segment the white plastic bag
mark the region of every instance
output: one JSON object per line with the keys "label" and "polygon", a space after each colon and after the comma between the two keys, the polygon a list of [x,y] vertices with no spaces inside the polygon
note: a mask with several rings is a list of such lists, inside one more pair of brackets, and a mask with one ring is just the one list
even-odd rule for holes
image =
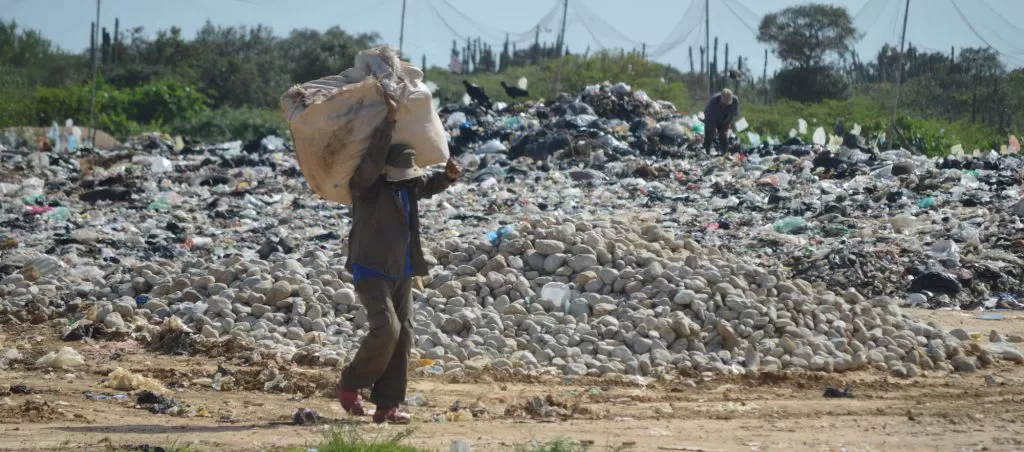
{"label": "white plastic bag", "polygon": [[84,357],[70,347],[62,347],[59,351],[49,353],[37,360],[36,366],[41,367],[46,367],[60,369],[72,368],[84,364]]}
{"label": "white plastic bag", "polygon": [[742,132],[747,129],[749,125],[745,118],[741,118],[736,122],[735,127],[735,132],[738,133]]}
{"label": "white plastic bag", "polygon": [[163,157],[155,157],[151,159],[150,166],[151,172],[156,173],[164,173],[169,172],[173,170],[173,163],[169,160]]}
{"label": "white plastic bag", "polygon": [[383,47],[361,52],[356,56],[354,66],[338,75],[315,80],[290,89],[281,98],[282,113],[289,124],[299,165],[313,191],[327,200],[347,204],[352,203],[348,182],[368,148],[372,134],[387,115],[384,91],[398,104],[397,121],[392,139],[395,144],[405,144],[417,151],[417,164],[422,167],[446,162],[449,155],[446,132],[433,106],[430,90],[422,81],[424,75],[420,69],[400,61],[391,48]]}
{"label": "white plastic bag", "polygon": [[816,145],[822,145],[822,146],[826,144],[826,133],[823,128],[819,127],[815,131],[812,138],[812,143]]}

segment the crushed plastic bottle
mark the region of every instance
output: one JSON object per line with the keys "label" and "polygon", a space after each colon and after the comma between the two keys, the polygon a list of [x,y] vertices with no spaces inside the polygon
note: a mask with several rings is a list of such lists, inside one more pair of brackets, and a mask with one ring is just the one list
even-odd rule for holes
{"label": "crushed plastic bottle", "polygon": [[756,147],[760,146],[762,142],[761,136],[753,131],[747,132],[748,141],[751,146]]}
{"label": "crushed plastic bottle", "polygon": [[951,240],[946,239],[944,240],[940,240],[934,243],[930,251],[932,255],[942,262],[950,264],[953,267],[959,267],[960,257],[959,247]]}
{"label": "crushed plastic bottle", "polygon": [[54,209],[50,211],[46,214],[48,218],[57,221],[67,221],[71,215],[69,210],[65,207],[61,206]]}
{"label": "crushed plastic bottle", "polygon": [[61,139],[61,133],[59,125],[54,120],[47,136],[50,140],[52,144],[52,150],[57,153],[62,152],[64,148]]}
{"label": "crushed plastic bottle", "polygon": [[552,302],[552,310],[562,310],[564,314],[568,314],[569,304],[569,300],[571,293],[569,286],[563,283],[554,282],[544,285],[541,290],[540,297],[541,298]]}
{"label": "crushed plastic bottle", "polygon": [[494,246],[500,245],[502,237],[509,233],[515,229],[510,225],[507,225],[501,227],[496,231],[489,232],[487,235],[488,241]]}
{"label": "crushed plastic bottle", "polygon": [[405,400],[405,404],[408,406],[419,407],[428,406],[428,401],[424,396],[420,394],[415,395],[410,397]]}
{"label": "crushed plastic bottle", "polygon": [[455,112],[450,115],[447,119],[445,125],[449,129],[453,129],[459,127],[466,122],[468,118],[465,113],[461,112]]}
{"label": "crushed plastic bottle", "polygon": [[777,221],[774,225],[774,228],[776,232],[784,234],[799,234],[809,229],[809,224],[803,218],[797,217],[787,217]]}
{"label": "crushed plastic bottle", "polygon": [[165,211],[170,210],[170,203],[167,197],[161,196],[149,204],[148,207],[149,210],[161,211]]}
{"label": "crushed plastic bottle", "polygon": [[496,140],[492,140],[487,142],[482,145],[477,149],[476,154],[482,154],[503,153],[509,151],[500,141]]}
{"label": "crushed plastic bottle", "polygon": [[444,369],[440,366],[435,365],[424,368],[422,370],[425,375],[432,376],[439,376],[444,374]]}

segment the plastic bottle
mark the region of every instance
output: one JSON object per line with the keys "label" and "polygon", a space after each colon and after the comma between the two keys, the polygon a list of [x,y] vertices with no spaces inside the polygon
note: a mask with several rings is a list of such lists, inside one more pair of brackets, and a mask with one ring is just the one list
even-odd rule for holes
{"label": "plastic bottle", "polygon": [[161,196],[154,201],[147,207],[151,210],[161,211],[165,211],[170,209],[170,202],[166,196]]}
{"label": "plastic bottle", "polygon": [[926,209],[933,207],[935,205],[935,201],[934,197],[929,196],[920,200],[917,204],[919,208]]}
{"label": "plastic bottle", "polygon": [[65,207],[61,206],[54,209],[47,213],[47,217],[54,220],[59,221],[67,221],[70,217],[70,211]]}
{"label": "plastic bottle", "polygon": [[541,298],[551,301],[553,306],[553,310],[562,310],[564,314],[568,312],[569,302],[571,292],[568,286],[563,283],[553,282],[545,285],[542,289],[540,295]]}
{"label": "plastic bottle", "polygon": [[797,217],[787,217],[777,221],[774,225],[774,228],[776,232],[784,234],[798,234],[806,231],[809,227],[808,223],[803,218]]}
{"label": "plastic bottle", "polygon": [[426,398],[419,394],[417,394],[411,397],[410,397],[405,400],[405,404],[408,406],[417,407],[427,406],[428,402]]}
{"label": "plastic bottle", "polygon": [[52,144],[52,148],[53,152],[59,153],[63,150],[63,146],[61,141],[61,137],[60,128],[54,120],[51,127],[47,137],[51,140]]}

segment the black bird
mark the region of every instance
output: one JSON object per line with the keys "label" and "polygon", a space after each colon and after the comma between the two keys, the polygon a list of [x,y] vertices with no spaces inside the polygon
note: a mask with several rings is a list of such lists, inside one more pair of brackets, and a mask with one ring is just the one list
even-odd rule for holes
{"label": "black bird", "polygon": [[471,83],[466,80],[463,80],[463,84],[465,85],[467,93],[473,101],[487,108],[491,108],[491,99],[487,95],[484,89],[477,85]]}
{"label": "black bird", "polygon": [[730,69],[729,72],[729,76],[732,80],[736,80],[737,81],[742,79],[744,74],[740,71],[736,69]]}
{"label": "black bird", "polygon": [[517,87],[507,85],[506,81],[501,81],[501,85],[505,91],[508,96],[514,101],[518,98],[529,98],[529,93],[527,90]]}

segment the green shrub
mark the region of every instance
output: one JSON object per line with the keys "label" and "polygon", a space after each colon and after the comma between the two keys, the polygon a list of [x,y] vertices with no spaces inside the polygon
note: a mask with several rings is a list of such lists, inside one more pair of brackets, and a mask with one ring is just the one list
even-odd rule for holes
{"label": "green shrub", "polygon": [[[638,55],[623,55],[599,54],[588,58],[577,56],[566,56],[562,70],[561,91],[574,95],[580,92],[588,85],[605,81],[627,83],[635,90],[644,90],[651,98],[673,102],[681,110],[688,100],[685,87],[678,73],[661,64],[647,60]],[[511,68],[501,73],[472,74],[460,75],[436,68],[427,70],[427,79],[437,84],[439,88],[435,95],[444,101],[458,102],[466,91],[461,80],[467,80],[484,88],[492,100],[510,103],[510,99],[500,85],[501,80],[514,87],[520,77],[527,77],[531,100],[554,98],[559,61],[552,60],[537,66]]]}
{"label": "green shrub", "polygon": [[214,110],[207,110],[189,118],[182,118],[171,123],[168,128],[170,132],[198,140],[215,142],[259,139],[271,134],[286,137],[288,132],[285,122],[278,110],[243,108],[221,108]]}
{"label": "green shrub", "polygon": [[418,448],[404,444],[414,431],[410,430],[389,431],[380,429],[375,435],[367,435],[360,431],[358,426],[341,426],[333,428],[326,433],[326,441],[315,448],[321,452],[418,452]]}
{"label": "green shrub", "polygon": [[172,78],[155,81],[137,88],[118,90],[109,90],[109,97],[103,104],[103,108],[99,110],[105,114],[121,113],[137,123],[159,125],[178,120],[189,120],[206,111],[208,102],[207,97],[194,88]]}
{"label": "green shrub", "polygon": [[[176,121],[188,121],[207,111],[208,98],[194,88],[175,79],[167,78],[131,89],[116,89],[102,82],[98,83],[95,102],[97,125],[118,139],[123,139],[147,130],[164,130],[164,125]],[[30,98],[32,114],[27,115],[35,119],[31,124],[45,126],[55,121],[61,125],[66,118],[71,118],[78,124],[89,124],[92,88],[88,83],[66,87],[38,87]]]}

